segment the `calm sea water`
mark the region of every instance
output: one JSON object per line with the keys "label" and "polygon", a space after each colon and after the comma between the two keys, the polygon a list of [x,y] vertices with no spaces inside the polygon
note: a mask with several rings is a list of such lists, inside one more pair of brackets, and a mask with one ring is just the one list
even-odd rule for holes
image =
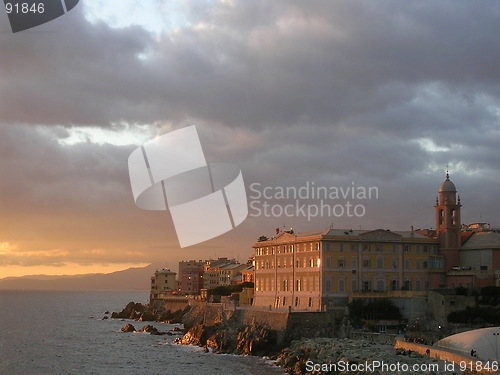
{"label": "calm sea water", "polygon": [[[124,333],[119,330],[128,322],[114,319],[101,320],[105,311],[120,311],[129,301],[147,303],[147,292],[80,292],[0,291],[0,375],[43,375],[78,374],[134,375],[147,374],[175,375],[182,374],[210,375],[221,373],[230,375],[283,374],[283,370],[271,366],[268,361],[259,358],[205,353],[199,348],[172,344],[173,336],[158,336],[142,333]],[[165,331],[171,329],[172,325],[153,323],[159,330]],[[131,322],[138,329],[148,323],[138,322]]]}

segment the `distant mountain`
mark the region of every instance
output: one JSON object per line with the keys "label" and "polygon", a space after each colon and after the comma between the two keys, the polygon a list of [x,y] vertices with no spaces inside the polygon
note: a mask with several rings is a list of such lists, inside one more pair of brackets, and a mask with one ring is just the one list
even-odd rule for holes
{"label": "distant mountain", "polygon": [[151,277],[159,267],[152,265],[139,268],[131,268],[121,271],[105,274],[92,274],[68,276],[57,276],[37,275],[18,277],[11,277],[0,279],[0,290],[12,289],[37,290],[150,290],[150,283]]}

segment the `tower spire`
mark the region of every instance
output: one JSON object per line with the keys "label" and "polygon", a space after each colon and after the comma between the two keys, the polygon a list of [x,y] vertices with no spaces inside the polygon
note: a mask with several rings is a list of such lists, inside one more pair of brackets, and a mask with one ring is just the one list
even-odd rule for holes
{"label": "tower spire", "polygon": [[446,180],[449,180],[449,167],[447,163],[446,168]]}

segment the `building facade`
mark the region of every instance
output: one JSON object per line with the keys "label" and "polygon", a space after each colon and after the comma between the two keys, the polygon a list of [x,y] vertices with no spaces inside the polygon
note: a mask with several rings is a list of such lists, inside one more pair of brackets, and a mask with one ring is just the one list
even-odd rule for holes
{"label": "building facade", "polygon": [[428,290],[460,287],[480,287],[500,284],[500,233],[481,223],[465,226],[461,222],[461,200],[447,172],[445,181],[440,185],[435,205],[436,230],[394,231],[380,229],[369,231],[334,229],[305,233],[283,232],[272,238],[262,237],[254,244],[255,270],[254,268],[255,288],[254,305],[313,310],[345,306],[353,298],[389,298],[401,308],[408,307],[415,311],[422,307],[411,307],[418,300],[425,302]]}
{"label": "building facade", "polygon": [[167,297],[172,295],[172,292],[176,292],[177,288],[176,273],[171,271],[167,269],[164,269],[160,271],[157,270],[151,278],[151,284],[150,299],[159,299]]}
{"label": "building facade", "polygon": [[180,291],[187,294],[199,294],[201,289],[203,288],[203,284],[204,268],[205,262],[200,260],[200,261],[191,260],[189,261],[183,261],[179,262],[179,268],[180,280],[181,284]]}
{"label": "building facade", "polygon": [[426,237],[413,231],[395,232],[381,229],[370,231],[331,229],[316,232],[293,234],[285,232],[270,240],[257,242],[254,246],[255,260],[255,305],[264,306],[272,305],[276,308],[290,307],[303,310],[319,310],[330,307],[345,306],[351,298],[372,297],[390,297],[424,295],[429,288],[429,269],[444,262],[438,252],[438,239]]}

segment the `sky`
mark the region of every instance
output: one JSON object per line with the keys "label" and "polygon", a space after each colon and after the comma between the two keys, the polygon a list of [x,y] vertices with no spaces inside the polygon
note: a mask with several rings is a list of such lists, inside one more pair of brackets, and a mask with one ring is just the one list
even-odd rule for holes
{"label": "sky", "polygon": [[[462,199],[462,223],[485,222],[500,228],[499,198],[500,166],[500,3],[495,1],[474,2],[464,1],[344,1],[132,0],[109,1],[83,0],[65,16],[36,28],[12,34],[5,12],[0,10],[0,277],[40,274],[70,274],[106,272],[153,263],[176,270],[179,260],[233,257],[245,263],[259,235],[273,236],[277,227],[305,231],[329,228],[404,230],[435,227],[434,201],[447,170]],[[128,171],[128,157],[135,148],[158,136],[195,124],[208,162],[231,162],[241,169],[247,190],[250,216],[240,225],[222,236],[181,250],[169,211],[144,211],[134,205]],[[289,213],[279,215],[279,209],[296,201],[275,196],[279,189],[313,186],[330,189],[376,188],[377,195],[364,199],[337,198],[323,200],[328,205],[362,205],[355,214],[304,216],[294,208]],[[278,208],[267,218],[262,211],[265,203]],[[308,197],[296,204],[321,205],[320,200]],[[265,187],[272,197],[261,196]]]}

